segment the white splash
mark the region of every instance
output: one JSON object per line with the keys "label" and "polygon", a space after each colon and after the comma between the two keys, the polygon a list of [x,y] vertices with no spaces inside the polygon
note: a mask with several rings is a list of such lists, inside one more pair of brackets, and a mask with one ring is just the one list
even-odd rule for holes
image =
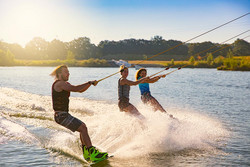
{"label": "white splash", "polygon": [[[119,111],[117,104],[105,101],[98,101],[77,97],[70,97],[70,113],[86,123],[93,145],[104,151],[107,151],[117,157],[133,157],[137,155],[141,155],[188,149],[210,149],[216,146],[221,139],[228,135],[228,131],[223,127],[220,121],[207,115],[196,112],[190,109],[174,108],[168,108],[168,112],[176,117],[178,121],[171,118],[166,114],[159,112],[153,112],[151,108],[143,105],[136,106],[145,117],[143,121],[131,115]],[[29,124],[43,128],[50,128],[52,135],[44,134],[43,138],[47,138],[46,143],[49,147],[58,149],[78,157],[82,157],[79,145],[79,132],[73,133],[53,121],[53,115],[50,96],[42,96],[28,93],[8,88],[0,88],[0,96],[2,100],[0,102],[0,110],[6,114],[13,113],[20,113],[28,115],[35,114],[35,119],[28,118],[24,121]],[[33,139],[32,135],[29,135],[25,128],[0,117],[0,131],[8,136],[15,135],[20,137]],[[47,116],[51,120],[35,120],[40,116]]]}

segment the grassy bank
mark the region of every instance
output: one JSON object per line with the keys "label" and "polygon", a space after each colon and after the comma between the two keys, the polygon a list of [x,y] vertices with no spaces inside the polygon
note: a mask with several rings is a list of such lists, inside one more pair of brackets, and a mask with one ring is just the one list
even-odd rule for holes
{"label": "grassy bank", "polygon": [[156,65],[164,67],[173,67],[175,68],[184,66],[187,68],[216,68],[219,70],[223,70],[242,71],[250,71],[250,56],[243,56],[243,57],[223,58],[223,57],[209,61],[204,60],[198,61],[172,61],[142,61],[144,62],[138,60],[134,61],[129,61],[130,64],[137,64],[139,63],[146,67],[154,65]]}
{"label": "grassy bank", "polygon": [[[193,62],[187,61],[173,61],[175,62],[171,61],[145,61],[138,65],[141,65],[147,67],[152,67],[153,65],[158,66],[156,65],[163,67],[171,67],[176,68],[184,66],[187,68],[215,68],[219,65],[217,64],[209,64],[205,61],[197,61]],[[142,61],[129,61],[130,64],[137,64]]]}
{"label": "grassy bank", "polygon": [[[172,61],[147,61],[139,60],[127,61],[131,64],[138,64],[144,67],[171,67],[176,68],[184,66],[187,68],[217,68],[218,70],[222,70],[245,71],[250,71],[250,56],[243,56],[241,57],[236,57],[228,58],[218,57],[214,59],[207,61],[209,60],[202,60],[196,61],[198,60],[191,59],[188,61],[174,61],[172,58]],[[57,66],[63,64],[73,67],[108,67],[115,66],[109,63],[111,62],[104,59],[96,59],[90,58],[92,59],[84,60],[78,60],[74,59],[60,60],[23,60],[13,59],[8,61],[2,62],[0,62],[0,66]]]}
{"label": "grassy bank", "polygon": [[68,66],[75,67],[108,67],[110,66],[108,62],[106,60],[102,59],[91,59],[93,58],[86,60],[77,60],[73,59],[63,60],[16,60],[15,58],[13,65],[16,66],[57,66],[63,64],[64,64]]}
{"label": "grassy bank", "polygon": [[245,56],[243,57],[237,57],[229,58],[225,58],[223,62],[223,65],[219,67],[216,68],[219,70],[223,70],[240,71],[250,71],[250,56]]}

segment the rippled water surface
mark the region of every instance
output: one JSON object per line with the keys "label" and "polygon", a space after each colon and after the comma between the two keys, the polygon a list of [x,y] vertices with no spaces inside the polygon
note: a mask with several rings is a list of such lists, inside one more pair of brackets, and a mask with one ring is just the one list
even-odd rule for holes
{"label": "rippled water surface", "polygon": [[[148,106],[143,105],[141,101],[138,86],[131,87],[130,100],[146,118],[145,122],[119,111],[117,104],[117,82],[119,78],[118,74],[100,82],[96,87],[92,86],[85,93],[72,93],[70,100],[70,113],[83,121],[87,124],[90,136],[94,145],[103,150],[115,156],[97,166],[127,166],[157,166],[161,167],[170,166],[250,166],[250,72],[218,71],[214,69],[181,69],[150,85],[151,93],[169,113],[173,114],[179,121],[171,119],[165,114],[159,112],[155,112]],[[74,133],[62,127],[54,122],[51,104],[51,85],[54,80],[49,75],[53,68],[49,67],[0,67],[0,166],[89,166],[82,158],[78,132]],[[116,72],[119,68],[82,68],[70,67],[70,83],[76,85],[92,80],[97,80]],[[148,75],[153,74],[163,69],[157,68],[148,68]],[[134,80],[135,69],[130,69],[129,79]]]}

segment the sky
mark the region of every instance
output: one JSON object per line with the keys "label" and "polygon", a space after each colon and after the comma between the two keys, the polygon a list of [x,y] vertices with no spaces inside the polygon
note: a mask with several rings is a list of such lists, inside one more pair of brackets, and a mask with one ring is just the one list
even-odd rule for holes
{"label": "sky", "polygon": [[[0,0],[0,41],[10,43],[15,43],[19,44],[23,47],[35,37],[40,37],[49,42],[56,39],[66,42],[71,41],[80,37],[86,37],[90,38],[91,42],[97,45],[100,41],[107,40],[112,40],[116,41],[133,38],[136,39],[144,39],[149,40],[157,35],[166,40],[179,40],[184,42],[194,37],[240,16],[250,12],[250,0]],[[190,42],[200,42],[209,41],[219,43],[250,29],[250,14],[245,17]],[[238,37],[243,38],[250,35],[250,31]],[[244,39],[249,42],[250,37]],[[228,43],[234,42],[234,38],[233,40]]]}

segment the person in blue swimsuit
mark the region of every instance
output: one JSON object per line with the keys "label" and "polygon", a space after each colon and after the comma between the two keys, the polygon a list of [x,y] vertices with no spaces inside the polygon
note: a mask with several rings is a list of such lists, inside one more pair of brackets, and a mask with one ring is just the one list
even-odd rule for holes
{"label": "person in blue swimsuit", "polygon": [[[154,109],[155,111],[159,110],[159,111],[167,113],[166,111],[161,105],[151,94],[149,86],[149,83],[153,83],[157,82],[160,78],[164,78],[167,76],[165,75],[161,75],[145,80],[139,84],[139,88],[141,93],[141,99],[144,104],[146,104],[151,105]],[[147,76],[147,70],[143,68],[142,68],[138,70],[135,77],[136,77],[136,80],[138,80]],[[170,117],[173,117],[171,114]]]}

